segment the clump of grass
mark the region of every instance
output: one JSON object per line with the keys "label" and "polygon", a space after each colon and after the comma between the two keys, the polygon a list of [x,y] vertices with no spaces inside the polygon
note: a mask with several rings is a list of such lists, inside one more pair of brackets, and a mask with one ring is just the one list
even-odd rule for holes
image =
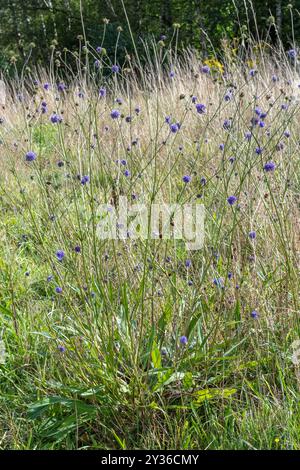
{"label": "clump of grass", "polygon": [[[94,448],[221,449],[299,448],[298,367],[291,362],[292,344],[299,334],[299,79],[295,65],[281,48],[272,51],[266,42],[248,50],[243,46],[234,54],[227,50],[221,60],[200,61],[192,51],[180,52],[154,44],[145,44],[146,67],[130,57],[122,68],[101,51],[85,45],[73,59],[77,61],[77,71],[68,69],[68,57],[61,56],[58,69],[53,60],[48,71],[39,70],[10,82],[6,106],[1,112],[0,140],[1,144],[0,296],[1,340],[5,347],[5,360],[1,365],[1,447],[20,449]],[[203,203],[206,210],[204,249],[189,253],[181,240],[100,240],[97,235],[100,203],[113,205],[120,195],[145,204],[162,200],[169,203]],[[25,160],[27,152],[35,152],[30,162]]]}

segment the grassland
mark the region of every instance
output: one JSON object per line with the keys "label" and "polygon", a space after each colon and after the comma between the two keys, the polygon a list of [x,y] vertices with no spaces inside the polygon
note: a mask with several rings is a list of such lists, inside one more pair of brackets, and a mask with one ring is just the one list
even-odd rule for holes
{"label": "grassland", "polygon": [[[58,70],[52,62],[48,71],[28,71],[7,82],[6,105],[0,110],[0,238],[0,330],[1,344],[0,385],[0,449],[300,449],[299,369],[295,341],[299,339],[299,245],[300,133],[299,116],[300,80],[295,66],[285,52],[264,50],[260,45],[246,59],[225,52],[222,62],[212,62],[208,71],[191,51],[178,55],[164,49],[160,44],[151,51],[146,46],[147,66],[142,67],[131,58],[118,72],[111,72],[112,61],[91,49],[76,57],[78,70],[66,76],[67,62],[62,56]],[[182,240],[102,240],[97,236],[98,204],[113,205],[119,195],[147,205],[154,201],[205,204],[205,246],[200,250],[189,252]],[[112,110],[118,110],[121,116],[112,119]],[[27,152],[35,152],[31,162]]]}

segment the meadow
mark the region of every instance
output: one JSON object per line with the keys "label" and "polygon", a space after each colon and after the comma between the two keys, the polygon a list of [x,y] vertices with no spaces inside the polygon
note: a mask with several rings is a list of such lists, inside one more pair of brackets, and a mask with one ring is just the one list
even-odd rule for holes
{"label": "meadow", "polygon": [[[194,51],[166,47],[163,42],[145,44],[144,60],[129,56],[121,67],[101,46],[80,43],[78,54],[57,54],[54,43],[48,69],[16,69],[14,78],[2,77],[6,84],[6,100],[0,111],[0,392],[0,449],[300,449],[299,370],[299,299],[300,79],[297,69],[297,50],[271,47],[263,41],[235,51],[225,47],[222,58],[200,59]],[[205,241],[202,249],[188,251],[183,240],[144,239],[104,240],[97,235],[100,204],[114,205],[120,195],[131,201],[147,204],[158,202],[205,205]],[[68,67],[71,59],[77,69]]]}

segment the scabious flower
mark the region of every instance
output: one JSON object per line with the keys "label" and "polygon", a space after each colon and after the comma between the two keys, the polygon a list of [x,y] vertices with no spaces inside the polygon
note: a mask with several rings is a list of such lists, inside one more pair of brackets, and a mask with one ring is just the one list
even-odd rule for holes
{"label": "scabious flower", "polygon": [[280,80],[279,79],[277,76],[278,75],[273,74],[275,75],[272,75],[271,80],[272,78],[272,82],[274,82],[274,83]]}
{"label": "scabious flower", "polygon": [[260,116],[262,112],[261,108],[257,107],[255,107],[254,111],[257,116]]}
{"label": "scabious flower", "polygon": [[97,60],[99,59],[95,60],[94,64],[95,68],[100,68],[100,64],[101,64],[99,60]]}
{"label": "scabious flower", "polygon": [[254,239],[256,238],[256,232],[254,231],[250,231],[249,234],[249,238],[253,240]]}
{"label": "scabious flower", "polygon": [[213,280],[213,284],[217,287],[222,288],[224,288],[224,282],[222,278],[214,278]]}
{"label": "scabious flower", "polygon": [[205,177],[201,177],[200,182],[201,185],[204,186],[206,185],[207,181]]}
{"label": "scabious flower", "polygon": [[228,102],[232,99],[232,92],[229,90],[228,90],[225,95],[224,98],[225,101]]}
{"label": "scabious flower", "polygon": [[169,74],[170,78],[174,78],[175,77],[175,73],[172,69]]}
{"label": "scabious flower", "polygon": [[233,195],[231,197],[230,195],[227,199],[228,204],[229,202],[229,205],[233,205],[237,200],[237,197]]}
{"label": "scabious flower", "polygon": [[80,253],[81,251],[81,247],[78,245],[76,245],[74,249],[74,250],[76,253]]}
{"label": "scabious flower", "polygon": [[225,130],[229,130],[231,127],[231,120],[225,119],[224,124],[223,122],[223,127]]}
{"label": "scabious flower", "polygon": [[288,138],[291,136],[289,135],[291,135],[289,130],[285,130],[287,131],[284,131],[284,136]]}
{"label": "scabious flower", "polygon": [[117,119],[119,118],[121,114],[118,110],[114,109],[111,111],[111,118],[113,119]]}
{"label": "scabious flower", "polygon": [[58,294],[61,294],[62,292],[62,288],[58,286],[55,288],[55,292]]}
{"label": "scabious flower", "polygon": [[65,91],[66,87],[66,86],[63,82],[59,82],[61,83],[58,83],[57,87],[58,91],[62,92]]}
{"label": "scabious flower", "polygon": [[31,151],[28,151],[25,156],[25,160],[29,162],[31,162],[35,160],[36,160],[37,156],[35,152]]}
{"label": "scabious flower", "polygon": [[118,73],[119,71],[119,66],[115,64],[111,67],[111,71],[114,73]]}
{"label": "scabious flower", "polygon": [[219,145],[219,149],[222,151],[223,151],[225,147],[223,143]]}
{"label": "scabious flower", "polygon": [[251,315],[251,317],[255,319],[258,318],[258,312],[255,310],[253,310],[250,315]]}
{"label": "scabious flower", "polygon": [[56,256],[59,261],[62,261],[65,256],[65,254],[63,250],[59,250],[56,252]]}
{"label": "scabious flower", "polygon": [[210,71],[210,67],[207,65],[203,65],[201,69],[202,73],[208,74]]}
{"label": "scabious flower", "polygon": [[180,343],[183,345],[187,345],[188,341],[187,337],[185,336],[181,336],[180,339]]}
{"label": "scabious flower", "polygon": [[63,345],[59,345],[58,348],[59,352],[63,353],[67,350],[66,349]]}
{"label": "scabious flower", "polygon": [[177,133],[179,129],[178,125],[175,123],[171,124],[170,125],[170,131],[173,133]]}
{"label": "scabious flower", "polygon": [[256,75],[257,71],[256,69],[252,69],[249,71],[249,75],[252,77],[254,77]]}
{"label": "scabious flower", "polygon": [[190,259],[186,259],[188,260],[185,260],[185,266],[186,268],[190,268],[192,263],[191,264],[191,260]]}
{"label": "scabious flower", "polygon": [[296,50],[295,49],[291,49],[287,51],[287,54],[289,58],[294,59],[296,58],[297,54]]}
{"label": "scabious flower", "polygon": [[245,139],[249,141],[251,140],[252,134],[250,131],[247,131],[245,134]]}
{"label": "scabious flower", "polygon": [[81,184],[84,185],[88,183],[89,183],[90,179],[88,175],[84,175],[81,179]]}
{"label": "scabious flower", "polygon": [[205,114],[206,112],[206,106],[204,104],[198,103],[196,105],[196,109],[199,114]]}
{"label": "scabious flower", "polygon": [[184,183],[189,183],[191,180],[191,176],[187,175],[184,175],[182,179]]}
{"label": "scabious flower", "polygon": [[102,98],[106,96],[106,88],[102,87],[99,89],[99,96]]}
{"label": "scabious flower", "polygon": [[49,275],[47,278],[47,282],[51,282],[53,279],[53,275]]}
{"label": "scabious flower", "polygon": [[49,83],[45,83],[43,86],[43,87],[47,92],[49,90],[50,86],[50,84]]}
{"label": "scabious flower", "polygon": [[276,166],[276,164],[272,161],[268,161],[264,166],[264,170],[267,172],[271,172],[275,170]]}
{"label": "scabious flower", "polygon": [[255,150],[255,152],[257,155],[261,155],[262,153],[262,148],[261,147],[257,147]]}
{"label": "scabious flower", "polygon": [[192,103],[194,103],[194,105],[197,101],[197,97],[196,96],[192,96],[191,99]]}
{"label": "scabious flower", "polygon": [[96,48],[96,52],[99,53],[103,52],[102,51],[102,47],[101,46],[97,46]]}
{"label": "scabious flower", "polygon": [[171,122],[171,116],[166,116],[165,118],[165,122],[168,124],[172,123]]}
{"label": "scabious flower", "polygon": [[51,115],[50,120],[53,124],[60,123],[62,122],[62,117],[55,113]]}
{"label": "scabious flower", "polygon": [[126,177],[130,177],[131,175],[130,171],[127,169],[124,171],[124,176]]}

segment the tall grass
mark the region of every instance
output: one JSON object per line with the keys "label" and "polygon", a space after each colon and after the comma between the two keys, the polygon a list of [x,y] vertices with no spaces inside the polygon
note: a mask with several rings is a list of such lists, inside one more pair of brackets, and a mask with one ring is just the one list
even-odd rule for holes
{"label": "tall grass", "polygon": [[[145,58],[129,57],[117,73],[110,72],[115,60],[81,40],[78,55],[53,49],[53,59],[47,69],[24,70],[7,82],[7,101],[0,113],[1,197],[0,297],[1,339],[7,354],[0,365],[0,447],[17,449],[149,448],[164,449],[299,449],[298,365],[292,365],[293,341],[299,339],[299,80],[295,62],[279,47],[275,51],[266,42],[241,44],[234,52],[225,42],[222,59],[211,58],[209,74],[194,51],[180,51],[164,42],[145,44]],[[120,195],[147,205],[154,201],[204,204],[206,211],[204,249],[188,253],[181,240],[100,240],[97,233],[99,203],[114,204]],[[34,151],[38,158],[28,163],[24,158],[27,152]],[[181,127],[173,134],[165,117]],[[204,114],[197,113],[196,103],[207,106]],[[274,171],[265,171],[266,162],[275,162]],[[118,119],[110,118],[112,109],[121,111]],[[61,122],[51,123],[53,113],[61,117]],[[106,97],[99,96],[99,87],[106,87]],[[233,195],[238,199],[231,206],[226,199]],[[66,253],[62,261],[56,257],[59,249]],[[184,174],[192,177],[188,185],[182,181]],[[179,340],[186,335],[187,345]],[[85,185],[82,176],[90,177]]]}

